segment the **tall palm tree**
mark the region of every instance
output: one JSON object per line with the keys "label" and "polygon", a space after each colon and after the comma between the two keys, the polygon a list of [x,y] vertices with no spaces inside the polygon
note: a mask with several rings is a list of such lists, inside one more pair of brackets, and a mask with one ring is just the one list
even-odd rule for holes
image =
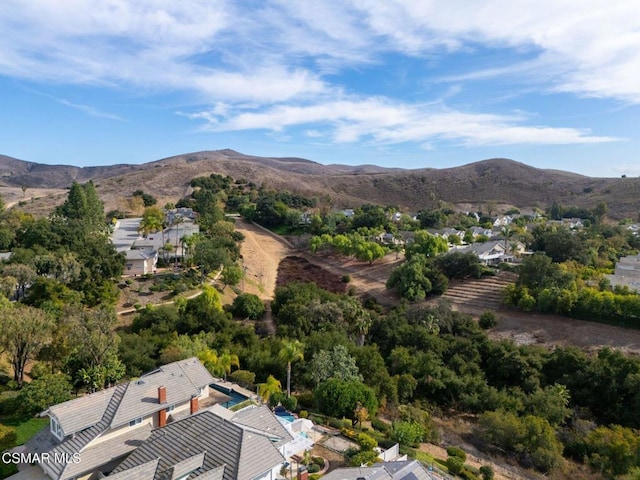
{"label": "tall palm tree", "polygon": [[227,350],[217,357],[217,366],[220,372],[222,372],[225,381],[227,380],[227,376],[231,371],[231,367],[234,366],[239,368],[239,359],[236,354],[232,354]]}
{"label": "tall palm tree", "polygon": [[501,233],[504,238],[504,241],[505,253],[509,253],[509,242],[510,238],[514,235],[515,231],[510,225],[506,225],[501,229]]}
{"label": "tall palm tree", "polygon": [[209,372],[213,375],[217,375],[219,358],[216,350],[210,349],[206,349],[198,352],[197,356],[198,358]]}
{"label": "tall palm tree", "polygon": [[273,375],[269,375],[265,383],[258,384],[258,393],[264,403],[268,403],[270,396],[273,394],[281,392],[281,382],[274,377]]}
{"label": "tall palm tree", "polygon": [[287,395],[290,396],[291,392],[291,364],[296,361],[304,359],[304,344],[297,340],[285,340],[279,354],[280,359],[287,363]]}

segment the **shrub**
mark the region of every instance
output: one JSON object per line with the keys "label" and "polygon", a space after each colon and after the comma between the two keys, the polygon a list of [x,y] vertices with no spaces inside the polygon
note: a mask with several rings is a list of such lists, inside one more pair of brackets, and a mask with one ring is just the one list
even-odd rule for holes
{"label": "shrub", "polygon": [[299,417],[304,419],[308,418],[309,414],[310,413],[306,410],[301,410],[299,413]]}
{"label": "shrub", "polygon": [[469,470],[465,466],[462,470],[459,475],[464,479],[467,480],[478,480],[478,478],[476,474]]}
{"label": "shrub", "polygon": [[381,432],[386,433],[387,433],[391,430],[391,426],[378,418],[375,418],[371,420],[371,424],[374,429]]}
{"label": "shrub", "polygon": [[494,312],[488,311],[482,314],[479,319],[479,326],[483,329],[489,329],[497,325],[497,318]]}
{"label": "shrub", "polygon": [[5,426],[0,424],[0,452],[7,450],[14,447],[17,441],[17,436],[15,428],[9,426]]}
{"label": "shrub", "polygon": [[298,400],[298,405],[307,409],[312,409],[314,406],[314,396],[312,391],[305,391],[297,394],[296,396]]}
{"label": "shrub", "polygon": [[307,467],[307,472],[311,474],[311,473],[315,473],[319,472],[321,468],[319,465],[313,463],[308,466]]}
{"label": "shrub", "polygon": [[449,472],[455,475],[459,474],[463,471],[464,462],[461,458],[454,456],[450,456],[446,461],[446,465]]}
{"label": "shrub", "polygon": [[266,310],[264,304],[257,295],[244,293],[234,299],[232,306],[232,311],[235,316],[245,318],[256,320],[262,317]]}
{"label": "shrub", "polygon": [[364,433],[359,433],[356,438],[357,442],[362,450],[372,450],[378,446],[378,442],[371,436]]}
{"label": "shrub", "polygon": [[270,395],[269,400],[269,406],[273,408],[274,407],[280,405],[286,409],[290,411],[295,410],[297,403],[297,399],[294,395],[288,396],[283,392],[277,392]]}
{"label": "shrub", "polygon": [[453,446],[451,446],[446,449],[448,456],[461,458],[464,462],[466,461],[467,457],[466,453],[461,448]]}
{"label": "shrub", "polygon": [[485,465],[480,467],[479,471],[482,476],[482,480],[493,480],[494,478],[494,473],[493,469],[489,466]]}
{"label": "shrub", "polygon": [[347,274],[342,276],[342,282],[345,283],[349,283],[351,280],[351,276]]}
{"label": "shrub", "polygon": [[250,388],[254,386],[256,374],[247,370],[235,370],[228,376],[231,380],[246,388]]}
{"label": "shrub", "polygon": [[409,422],[403,421],[398,422],[394,422],[393,427],[392,438],[402,444],[412,446],[417,444],[423,440],[425,434],[425,430],[423,426],[417,422],[413,421]]}

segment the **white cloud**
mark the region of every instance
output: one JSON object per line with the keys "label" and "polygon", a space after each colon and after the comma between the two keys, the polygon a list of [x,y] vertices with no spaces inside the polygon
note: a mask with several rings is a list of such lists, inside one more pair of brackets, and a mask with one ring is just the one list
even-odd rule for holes
{"label": "white cloud", "polygon": [[[254,87],[260,86],[253,69],[276,73],[273,81],[281,79],[284,71],[295,81],[309,80],[308,90],[316,92],[318,77],[324,73],[381,61],[380,54],[389,53],[429,58],[457,50],[466,51],[478,45],[535,52],[538,60],[527,65],[532,78],[547,82],[551,71],[553,78],[547,88],[585,95],[616,98],[640,103],[640,85],[634,78],[640,67],[640,17],[636,0],[622,0],[606,4],[600,0],[560,0],[543,6],[532,0],[488,0],[481,2],[390,0],[329,0],[313,4],[299,0],[275,0],[245,7],[227,0],[143,0],[132,2],[121,0],[41,0],[37,2],[6,0],[0,3],[0,73],[19,77],[81,83],[116,84],[123,82],[143,88],[195,89],[211,97],[223,83],[243,78]],[[467,72],[467,78],[500,74],[501,69],[490,68]],[[268,87],[254,96],[265,94],[268,102],[275,96]],[[307,84],[294,88],[293,95],[307,92]],[[518,73],[519,64],[505,69]],[[222,98],[229,93],[227,88],[217,95]]]}
{"label": "white cloud", "polygon": [[[377,144],[413,142],[431,146],[443,140],[475,145],[597,143],[616,139],[593,135],[589,131],[530,124],[526,117],[468,112],[429,105],[423,95],[412,102],[359,94],[343,74],[383,63],[391,56],[431,61],[455,52],[469,59],[468,68],[458,75],[440,78],[454,83],[442,99],[467,90],[464,82],[488,80],[506,76],[512,81],[535,85],[544,92],[554,91],[640,103],[640,48],[640,19],[636,0],[621,0],[607,4],[601,0],[558,0],[544,5],[532,0],[486,0],[482,2],[439,0],[328,0],[312,3],[305,0],[273,0],[246,4],[229,0],[64,0],[41,0],[34,2],[5,0],[0,3],[0,75],[61,84],[86,84],[118,89],[132,88],[140,94],[177,91],[197,94],[197,102],[215,107],[187,115],[218,131],[257,129],[283,133],[288,127],[307,126],[310,132],[329,132],[335,142],[369,142]],[[511,52],[501,64],[478,65],[472,53],[480,47]]]}
{"label": "white cloud", "polygon": [[96,108],[89,105],[75,103],[64,99],[55,99],[61,104],[73,108],[93,117],[109,119],[111,120],[124,121],[124,119],[114,114],[107,112],[102,111]]}
{"label": "white cloud", "polygon": [[[450,109],[443,106],[395,104],[379,97],[360,100],[346,99],[302,106],[282,105],[259,111],[227,111],[225,115],[219,115],[211,111],[199,112],[191,115],[192,118],[207,121],[212,132],[259,129],[276,132],[280,132],[289,127],[307,126],[320,127],[330,132],[334,142],[341,143],[366,142],[379,145],[415,142],[433,147],[433,143],[440,141],[451,141],[471,146],[528,144],[549,145],[602,143],[620,140],[616,138],[592,135],[589,131],[567,128],[556,128],[545,126],[528,126],[523,124],[527,117],[520,115],[501,115],[466,113]],[[318,135],[318,130],[313,128],[305,130],[308,136]]]}

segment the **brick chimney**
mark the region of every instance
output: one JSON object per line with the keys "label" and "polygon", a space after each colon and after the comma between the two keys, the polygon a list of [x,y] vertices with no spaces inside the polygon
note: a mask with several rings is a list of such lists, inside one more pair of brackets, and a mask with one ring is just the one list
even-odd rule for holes
{"label": "brick chimney", "polygon": [[[167,422],[167,415],[166,408],[162,408],[158,413],[158,427],[161,428],[165,426]],[[167,403],[166,396],[166,386],[158,386],[158,403],[162,405]]]}
{"label": "brick chimney", "polygon": [[190,413],[192,414],[196,413],[199,409],[198,397],[193,395],[190,401]]}
{"label": "brick chimney", "polygon": [[297,480],[308,480],[308,472],[305,466],[299,466],[297,472]]}

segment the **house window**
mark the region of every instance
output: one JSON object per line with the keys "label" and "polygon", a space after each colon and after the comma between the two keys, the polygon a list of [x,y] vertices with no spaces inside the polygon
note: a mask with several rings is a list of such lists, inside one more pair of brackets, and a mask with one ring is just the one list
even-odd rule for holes
{"label": "house window", "polygon": [[52,417],[50,417],[50,430],[58,439],[62,440],[64,436],[64,434],[61,427],[56,419]]}
{"label": "house window", "polygon": [[142,417],[139,417],[135,419],[130,421],[129,424],[130,428],[131,427],[138,425],[142,423]]}
{"label": "house window", "polygon": [[171,405],[164,410],[168,413],[172,413],[175,409],[175,405]]}

